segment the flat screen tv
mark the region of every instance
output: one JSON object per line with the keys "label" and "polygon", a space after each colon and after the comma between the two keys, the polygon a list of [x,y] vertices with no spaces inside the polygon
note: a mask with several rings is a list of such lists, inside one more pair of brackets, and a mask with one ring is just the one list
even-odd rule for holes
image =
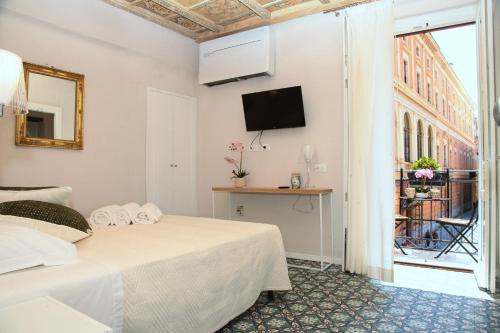
{"label": "flat screen tv", "polygon": [[245,94],[242,95],[244,109],[244,113],[247,131],[256,131],[274,129],[301,127],[306,127],[305,120],[301,87],[296,85],[295,87]]}

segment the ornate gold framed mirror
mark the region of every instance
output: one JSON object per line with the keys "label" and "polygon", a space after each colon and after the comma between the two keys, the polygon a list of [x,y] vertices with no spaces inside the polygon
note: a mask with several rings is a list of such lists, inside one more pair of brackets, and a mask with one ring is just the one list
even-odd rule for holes
{"label": "ornate gold framed mirror", "polygon": [[72,149],[79,150],[83,149],[83,117],[84,75],[69,72],[24,62],[24,70],[29,114],[16,116],[16,145]]}

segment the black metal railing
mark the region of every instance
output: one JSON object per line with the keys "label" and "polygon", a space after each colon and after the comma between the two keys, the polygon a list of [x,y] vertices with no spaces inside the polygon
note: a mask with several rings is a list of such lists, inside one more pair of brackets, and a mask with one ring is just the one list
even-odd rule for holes
{"label": "black metal railing", "polygon": [[[408,222],[402,223],[396,232],[396,241],[403,247],[437,251],[445,247],[451,241],[451,237],[435,220],[442,217],[450,217],[468,219],[472,211],[474,201],[477,201],[477,170],[453,170],[449,169],[436,171],[433,180],[427,180],[426,184],[439,191],[439,195],[432,198],[425,198],[413,199],[406,196],[405,191],[406,187],[421,185],[420,180],[416,179],[414,171],[401,169],[396,174],[395,186],[399,194],[397,212],[402,215],[409,217]],[[474,228],[470,237],[474,240]],[[473,242],[477,245],[477,239]]]}

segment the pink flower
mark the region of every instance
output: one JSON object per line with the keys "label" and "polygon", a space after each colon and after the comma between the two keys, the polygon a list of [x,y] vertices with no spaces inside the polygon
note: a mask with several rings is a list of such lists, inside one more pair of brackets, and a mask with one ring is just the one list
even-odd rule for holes
{"label": "pink flower", "polygon": [[418,179],[432,179],[434,175],[433,171],[430,169],[418,169],[415,173],[415,177]]}
{"label": "pink flower", "polygon": [[234,142],[236,143],[231,143],[230,149],[233,151],[242,152],[244,151],[244,147],[243,143],[239,142]]}

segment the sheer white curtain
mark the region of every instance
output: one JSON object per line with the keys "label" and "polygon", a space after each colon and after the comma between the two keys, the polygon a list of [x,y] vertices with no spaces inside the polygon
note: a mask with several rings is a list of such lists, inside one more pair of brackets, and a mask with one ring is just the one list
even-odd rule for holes
{"label": "sheer white curtain", "polygon": [[349,158],[347,243],[346,254],[346,270],[390,282],[393,278],[394,196],[394,127],[393,60],[394,22],[392,1],[383,0],[353,7],[346,11],[347,29],[348,76],[348,120]]}

